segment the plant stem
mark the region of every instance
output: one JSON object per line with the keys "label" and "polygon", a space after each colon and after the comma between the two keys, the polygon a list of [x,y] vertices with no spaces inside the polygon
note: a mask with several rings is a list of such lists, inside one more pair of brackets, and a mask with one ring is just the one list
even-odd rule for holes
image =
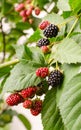
{"label": "plant stem", "polygon": [[74,17],[72,17],[70,18],[59,24],[58,23],[58,27],[60,27],[68,23],[74,19],[76,18]]}
{"label": "plant stem", "polygon": [[0,65],[0,69],[5,67],[13,65],[19,62],[19,60],[18,59],[14,59],[16,60],[6,62],[1,64]]}
{"label": "plant stem", "polygon": [[3,55],[2,62],[4,62],[6,53],[6,41],[5,36],[6,36],[3,30],[3,26],[2,22],[3,18],[1,18],[1,28],[3,40]]}
{"label": "plant stem", "polygon": [[77,18],[74,23],[66,37],[66,38],[69,37],[69,36],[73,30],[75,26],[78,21],[78,18]]}

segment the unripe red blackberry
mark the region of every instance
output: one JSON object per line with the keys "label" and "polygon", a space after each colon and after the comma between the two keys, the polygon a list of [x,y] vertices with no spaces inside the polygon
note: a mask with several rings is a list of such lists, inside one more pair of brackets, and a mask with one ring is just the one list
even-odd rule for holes
{"label": "unripe red blackberry", "polygon": [[48,38],[56,37],[58,33],[59,29],[58,26],[54,25],[55,24],[50,24],[44,31],[43,33],[45,37],[46,36]]}
{"label": "unripe red blackberry", "polygon": [[20,16],[25,17],[26,17],[26,10],[22,10],[20,13]]}
{"label": "unripe red blackberry", "polygon": [[25,108],[29,108],[28,109],[32,107],[33,103],[32,100],[25,100],[23,103],[23,107]]}
{"label": "unripe red blackberry", "polygon": [[32,14],[32,8],[30,8],[26,11],[26,15],[29,16]]}
{"label": "unripe red blackberry", "polygon": [[39,27],[42,31],[43,30],[50,24],[49,21],[42,21],[44,22],[40,23]]}
{"label": "unripe red blackberry", "polygon": [[43,38],[39,40],[37,44],[38,47],[46,46],[49,45],[50,41],[48,39],[44,38]]}
{"label": "unripe red blackberry", "polygon": [[15,93],[10,95],[9,95],[7,99],[6,98],[6,103],[10,106],[12,106],[17,105],[23,101],[23,98],[21,97],[22,96],[17,93]]}
{"label": "unripe red blackberry", "polygon": [[32,115],[36,116],[41,112],[42,108],[42,100],[35,100],[33,106],[30,110]]}
{"label": "unripe red blackberry", "polygon": [[38,15],[40,14],[40,9],[41,8],[37,7],[35,9],[35,14]]}
{"label": "unripe red blackberry", "polygon": [[60,85],[62,83],[63,79],[63,73],[58,70],[55,70],[51,72],[48,77],[48,84],[52,86],[52,87],[56,87]]}
{"label": "unripe red blackberry", "polygon": [[49,50],[48,46],[42,46],[41,49],[43,53],[48,53],[49,51]]}
{"label": "unripe red blackberry", "polygon": [[30,98],[35,95],[35,94],[37,90],[37,88],[35,87],[29,87],[25,89],[23,89],[20,93],[20,95],[24,98]]}
{"label": "unripe red blackberry", "polygon": [[48,76],[49,72],[49,69],[46,67],[40,67],[42,68],[38,68],[36,71],[36,75],[39,77],[44,78],[47,76]]}
{"label": "unripe red blackberry", "polygon": [[15,9],[15,11],[20,12],[23,8],[24,10],[24,6],[25,7],[23,3],[20,3]]}

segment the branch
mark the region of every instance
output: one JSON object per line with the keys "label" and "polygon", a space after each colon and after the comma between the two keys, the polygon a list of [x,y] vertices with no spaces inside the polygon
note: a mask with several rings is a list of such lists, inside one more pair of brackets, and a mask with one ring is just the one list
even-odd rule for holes
{"label": "branch", "polygon": [[0,69],[4,68],[5,67],[13,65],[18,63],[20,61],[18,59],[14,59],[16,60],[6,62],[1,64],[0,65]]}

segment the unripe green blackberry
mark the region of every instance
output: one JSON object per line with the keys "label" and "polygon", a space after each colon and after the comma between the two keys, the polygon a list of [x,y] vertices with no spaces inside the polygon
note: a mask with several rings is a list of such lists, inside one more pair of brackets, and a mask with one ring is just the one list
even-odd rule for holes
{"label": "unripe green blackberry", "polygon": [[51,24],[48,26],[47,27],[44,31],[43,33],[45,37],[46,36],[48,38],[56,37],[58,33],[59,29],[58,26],[54,25],[55,24]]}
{"label": "unripe green blackberry", "polygon": [[48,39],[44,38],[43,38],[39,40],[37,44],[38,47],[46,46],[49,45],[50,41]]}
{"label": "unripe green blackberry", "polygon": [[58,70],[55,70],[51,72],[48,77],[48,84],[52,86],[52,87],[56,87],[60,85],[62,83],[63,79],[63,73]]}

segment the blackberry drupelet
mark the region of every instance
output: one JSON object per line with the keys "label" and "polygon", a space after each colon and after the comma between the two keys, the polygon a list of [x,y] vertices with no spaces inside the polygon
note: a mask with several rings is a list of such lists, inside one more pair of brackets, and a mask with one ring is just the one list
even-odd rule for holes
{"label": "blackberry drupelet", "polygon": [[49,75],[48,80],[48,84],[52,86],[52,87],[56,87],[62,83],[63,79],[63,75],[59,70],[56,70],[52,71]]}
{"label": "blackberry drupelet", "polygon": [[38,47],[46,46],[49,45],[50,41],[48,39],[44,38],[43,38],[39,40],[37,44]]}
{"label": "blackberry drupelet", "polygon": [[54,25],[55,24],[50,24],[43,32],[44,36],[46,36],[48,38],[56,37],[58,33],[59,29],[58,26]]}

